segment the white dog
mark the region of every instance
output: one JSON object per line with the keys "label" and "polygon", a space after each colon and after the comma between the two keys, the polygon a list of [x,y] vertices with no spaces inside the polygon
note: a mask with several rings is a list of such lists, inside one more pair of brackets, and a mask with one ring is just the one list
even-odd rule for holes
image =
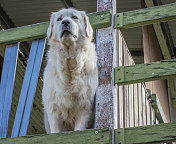
{"label": "white dog", "polygon": [[47,133],[56,133],[64,131],[77,130],[82,130],[88,128],[94,112],[94,97],[98,82],[97,58],[95,49],[95,45],[92,43],[93,31],[91,26],[89,20],[84,11],[78,11],[74,9],[68,8],[70,9],[63,9],[57,12],[52,13],[49,27],[47,33],[50,49],[49,47],[47,65],[44,72],[44,84],[42,93],[42,97],[44,108],[44,118],[45,128]]}

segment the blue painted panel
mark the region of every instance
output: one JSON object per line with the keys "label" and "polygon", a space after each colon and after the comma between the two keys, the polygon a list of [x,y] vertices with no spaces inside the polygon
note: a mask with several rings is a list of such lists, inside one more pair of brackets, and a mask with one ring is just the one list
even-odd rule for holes
{"label": "blue painted panel", "polygon": [[7,48],[6,49],[5,54],[3,67],[1,79],[0,92],[0,138],[6,138],[7,135],[8,125],[9,118],[11,106],[13,92],[14,82],[16,70],[17,59],[18,55],[18,51],[19,45],[17,44],[15,44]]}
{"label": "blue painted panel", "polygon": [[14,123],[11,137],[23,136],[26,135],[30,114],[31,109],[34,96],[37,83],[38,77],[39,72],[43,54],[44,49],[45,45],[45,39],[40,39],[42,40],[34,40],[32,44],[30,53],[26,70],[24,79],[19,101]]}
{"label": "blue painted panel", "polygon": [[33,42],[31,48],[29,57],[27,66],[24,78],[22,87],[20,96],[17,109],[15,118],[12,132],[11,137],[16,137],[18,136],[21,125],[21,121],[23,116],[24,106],[25,108],[26,99],[28,91],[28,88],[30,81],[33,68],[33,65],[35,60],[35,56],[37,49],[38,44],[38,40],[34,41]]}
{"label": "blue painted panel", "polygon": [[19,136],[25,136],[27,132],[28,125],[30,117],[30,114],[33,102],[34,97],[37,84],[38,78],[39,73],[42,60],[45,44],[45,39],[41,39],[39,42],[38,48],[37,50],[36,57],[34,65],[32,74],[30,83],[28,91],[28,95],[26,101],[25,110],[24,108],[24,113],[21,125],[21,127],[20,131]]}

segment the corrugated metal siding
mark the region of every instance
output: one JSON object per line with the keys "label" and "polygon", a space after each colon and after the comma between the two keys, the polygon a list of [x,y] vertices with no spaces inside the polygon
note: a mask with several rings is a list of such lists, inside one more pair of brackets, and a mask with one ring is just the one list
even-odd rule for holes
{"label": "corrugated metal siding", "polygon": [[87,13],[96,12],[97,6],[97,1],[95,0],[88,0],[90,1],[86,0],[71,0],[73,4],[76,9],[85,11]]}
{"label": "corrugated metal siding", "polygon": [[[18,0],[0,0],[0,2],[2,6],[11,19],[12,19],[16,26],[20,26],[32,24],[41,22],[48,21],[50,17],[51,12],[57,11],[60,9],[65,7],[65,6],[62,0],[28,0],[24,1]],[[76,0],[72,0],[72,2],[74,5],[74,7],[80,10],[83,10],[89,13],[95,11],[96,11],[96,1],[92,0],[91,1],[83,0],[80,1]]]}
{"label": "corrugated metal siding", "polygon": [[[138,28],[134,28],[121,30],[123,36],[127,44],[129,49],[132,54],[133,58],[136,64],[141,63],[143,63],[143,58],[142,53],[143,49],[142,44],[142,28],[140,27],[136,27]],[[128,0],[117,0],[117,12],[122,12],[134,10],[141,9],[141,1],[137,0],[132,0],[134,1]],[[133,55],[136,51],[139,52],[141,52],[141,56],[139,56]]]}
{"label": "corrugated metal siding", "polygon": [[6,12],[15,24],[17,26],[29,25],[32,24],[41,22],[48,21],[50,16],[51,12],[56,11],[59,9],[64,7],[64,6],[61,0],[28,0],[24,1],[18,0],[0,0],[0,2],[2,6]]}
{"label": "corrugated metal siding", "polygon": [[132,10],[136,10],[141,8],[141,1],[139,0],[117,0],[116,4],[117,2],[117,12],[123,12]]}

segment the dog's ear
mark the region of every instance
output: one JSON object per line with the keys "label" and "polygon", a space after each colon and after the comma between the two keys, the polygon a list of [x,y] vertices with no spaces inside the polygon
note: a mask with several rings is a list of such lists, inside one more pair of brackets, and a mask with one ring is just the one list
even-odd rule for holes
{"label": "dog's ear", "polygon": [[52,13],[51,15],[50,22],[47,32],[47,37],[49,40],[52,36],[53,31],[52,33],[53,29],[54,21],[55,13]]}
{"label": "dog's ear", "polygon": [[92,38],[93,34],[93,30],[91,25],[89,21],[89,19],[85,12],[83,10],[82,14],[84,19],[85,28],[86,34],[87,37]]}

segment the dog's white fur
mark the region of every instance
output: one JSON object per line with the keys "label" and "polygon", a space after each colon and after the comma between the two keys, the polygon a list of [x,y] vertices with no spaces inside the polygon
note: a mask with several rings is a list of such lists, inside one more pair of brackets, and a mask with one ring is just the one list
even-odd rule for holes
{"label": "dog's white fur", "polygon": [[[95,48],[95,46],[92,42],[93,32],[92,28],[89,22],[89,20],[84,11],[78,11],[74,9],[68,8],[70,9],[63,9],[57,12],[52,13],[49,27],[47,33],[48,40],[49,44],[49,49],[47,57],[48,59],[46,67],[44,73],[44,84],[42,94],[42,99],[44,107],[44,118],[45,128],[47,133],[56,133],[64,131],[75,130],[82,130],[88,128],[88,123],[92,118],[94,106],[94,97],[98,82],[97,59]],[[63,24],[63,21],[69,22],[69,26]]]}

